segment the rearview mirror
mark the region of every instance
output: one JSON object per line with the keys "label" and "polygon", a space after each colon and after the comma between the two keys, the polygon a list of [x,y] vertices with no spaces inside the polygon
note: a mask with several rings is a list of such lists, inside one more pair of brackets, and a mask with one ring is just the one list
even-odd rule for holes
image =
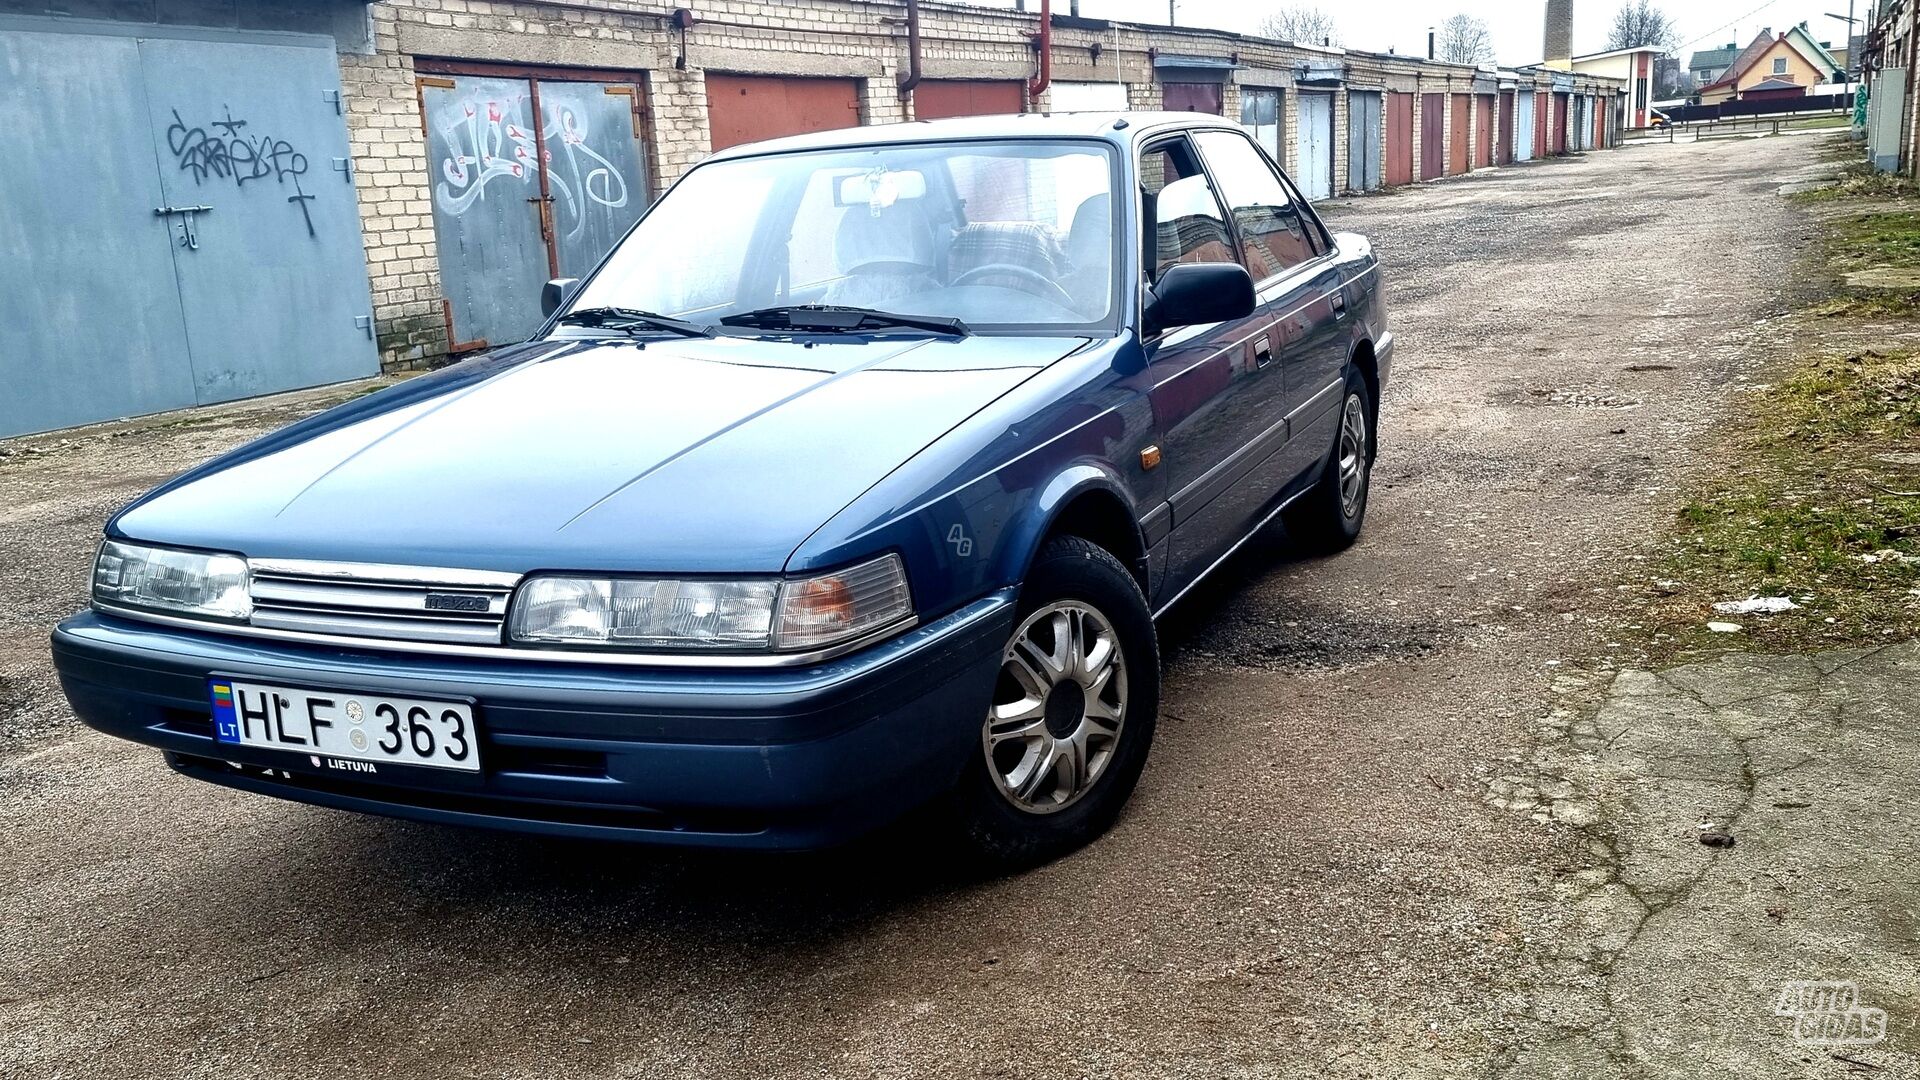
{"label": "rearview mirror", "polygon": [[1148,332],[1184,326],[1206,324],[1244,319],[1252,315],[1256,305],[1254,285],[1249,273],[1237,263],[1195,263],[1175,265],[1166,270],[1150,292],[1143,318]]}
{"label": "rearview mirror", "polygon": [[542,289],[541,300],[543,316],[551,317],[570,300],[579,283],[579,278],[556,278],[547,282]]}

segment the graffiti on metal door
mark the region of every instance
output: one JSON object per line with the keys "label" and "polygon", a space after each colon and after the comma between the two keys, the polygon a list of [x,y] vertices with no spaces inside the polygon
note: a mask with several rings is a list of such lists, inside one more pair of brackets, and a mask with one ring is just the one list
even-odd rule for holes
{"label": "graffiti on metal door", "polygon": [[542,110],[550,117],[543,134],[547,147],[560,146],[563,161],[558,169],[554,167],[551,148],[548,152],[549,181],[559,192],[571,214],[572,224],[567,234],[569,238],[577,238],[587,226],[587,201],[612,210],[627,206],[629,195],[627,183],[610,160],[589,145],[589,111],[575,100],[559,97],[549,91]]}
{"label": "graffiti on metal door", "polygon": [[535,177],[536,141],[525,118],[528,96],[475,95],[446,102],[433,121],[450,153],[439,162],[440,179],[435,191],[436,201],[442,209],[457,216],[482,199],[493,182],[506,178],[523,184]]}
{"label": "graffiti on metal door", "polygon": [[173,121],[166,131],[166,142],[177,170],[191,176],[197,185],[213,180],[230,180],[241,189],[250,181],[269,180],[282,185],[290,185],[295,193],[286,200],[300,209],[310,238],[316,235],[308,204],[315,197],[303,190],[301,179],[309,169],[308,158],[285,139],[248,132],[249,121],[235,118],[230,107],[224,109],[224,118],[202,126],[190,124],[175,107],[172,111]]}
{"label": "graffiti on metal door", "polygon": [[[531,95],[480,94],[440,101],[431,120],[448,152],[438,163],[439,178],[435,192],[436,203],[444,212],[459,216],[484,199],[492,186],[506,183],[519,199],[538,181],[537,158],[547,168],[548,182],[568,223],[567,237],[576,237],[586,228],[590,207],[625,208],[630,198],[628,182],[611,161],[591,146],[589,112],[578,103],[548,90],[541,109],[548,119],[536,141],[529,119]],[[543,158],[538,146],[543,140],[546,148]]]}

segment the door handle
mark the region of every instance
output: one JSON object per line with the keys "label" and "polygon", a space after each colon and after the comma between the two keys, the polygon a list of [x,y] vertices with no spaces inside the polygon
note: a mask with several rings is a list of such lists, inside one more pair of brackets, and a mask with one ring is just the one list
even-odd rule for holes
{"label": "door handle", "polygon": [[1273,349],[1270,339],[1263,338],[1256,345],[1254,349],[1255,366],[1256,370],[1265,368],[1271,364],[1273,359]]}
{"label": "door handle", "polygon": [[1346,298],[1343,290],[1334,293],[1332,297],[1332,309],[1337,317],[1344,317],[1347,313],[1348,307]]}

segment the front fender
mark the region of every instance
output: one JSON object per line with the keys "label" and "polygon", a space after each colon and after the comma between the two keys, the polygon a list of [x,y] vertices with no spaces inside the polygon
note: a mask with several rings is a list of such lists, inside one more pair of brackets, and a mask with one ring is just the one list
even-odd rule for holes
{"label": "front fender", "polygon": [[1142,514],[1119,471],[1107,461],[1080,461],[1068,466],[1040,489],[1036,497],[1007,532],[998,552],[999,563],[994,570],[996,579],[1008,584],[1023,582],[1041,551],[1042,543],[1065,509],[1083,496],[1096,493],[1116,499],[1124,511],[1132,534],[1133,552],[1115,552],[1124,564],[1143,556],[1147,549],[1140,523]]}

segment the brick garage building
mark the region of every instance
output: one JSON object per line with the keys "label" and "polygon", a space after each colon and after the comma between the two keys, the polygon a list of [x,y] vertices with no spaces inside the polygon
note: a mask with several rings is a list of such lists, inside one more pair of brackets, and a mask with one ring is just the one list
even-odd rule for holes
{"label": "brick garage building", "polygon": [[[796,131],[987,111],[1198,106],[1247,123],[1279,161],[1318,195],[1361,190],[1472,169],[1487,153],[1457,161],[1453,149],[1492,147],[1494,161],[1525,160],[1563,146],[1611,145],[1613,132],[1554,130],[1583,116],[1611,118],[1620,83],[1558,72],[1481,70],[1401,56],[1305,47],[1222,32],[1053,16],[1050,85],[1039,87],[1038,14],[947,3],[920,3],[921,82],[908,94],[899,85],[910,59],[909,6],[902,0],[694,0],[689,7],[638,0],[62,0],[0,0],[0,42],[31,36],[45,54],[62,33],[82,52],[111,36],[170,35],[236,49],[325,48],[337,64],[337,89],[257,74],[257,93],[320,106],[315,139],[343,124],[347,150],[328,162],[331,182],[352,184],[368,278],[338,291],[369,297],[353,326],[371,339],[364,364],[394,368],[434,363],[449,353],[512,340],[537,322],[537,288],[547,277],[588,267],[663,188],[719,145]],[[129,400],[65,410],[54,423],[0,416],[0,434],[323,381],[341,366],[318,364],[275,380],[204,386],[186,399]],[[195,221],[230,221],[242,196],[291,219],[250,175],[230,189],[205,186],[186,193],[216,206]],[[0,92],[0,103],[28,106],[72,92],[52,68]],[[284,316],[301,298],[269,295],[271,280],[238,276],[232,294],[260,296]],[[1539,109],[1479,107],[1505,94]],[[237,151],[261,130],[228,132]],[[308,160],[307,187],[322,177],[318,160]],[[338,201],[349,188],[326,186],[323,198]]]}

